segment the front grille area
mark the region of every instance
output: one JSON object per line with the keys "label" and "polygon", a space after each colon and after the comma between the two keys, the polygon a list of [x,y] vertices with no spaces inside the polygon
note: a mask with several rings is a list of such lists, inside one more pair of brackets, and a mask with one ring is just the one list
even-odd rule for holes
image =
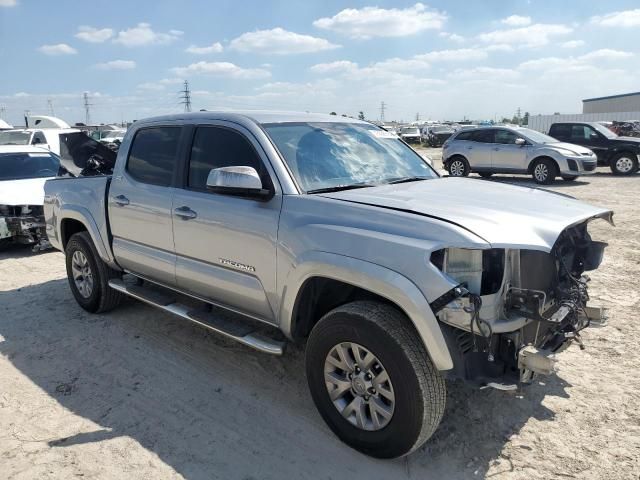
{"label": "front grille area", "polygon": [[583,162],[583,167],[585,171],[591,171],[595,170],[597,166],[597,162]]}

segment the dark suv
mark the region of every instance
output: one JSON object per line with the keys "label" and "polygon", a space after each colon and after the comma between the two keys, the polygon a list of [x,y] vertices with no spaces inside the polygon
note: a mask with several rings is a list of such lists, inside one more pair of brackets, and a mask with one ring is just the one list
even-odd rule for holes
{"label": "dark suv", "polygon": [[619,136],[598,122],[561,122],[552,124],[548,133],[551,136],[561,141],[581,145],[593,150],[597,156],[599,165],[609,166],[614,173],[620,175],[629,175],[639,170],[640,145],[640,138]]}

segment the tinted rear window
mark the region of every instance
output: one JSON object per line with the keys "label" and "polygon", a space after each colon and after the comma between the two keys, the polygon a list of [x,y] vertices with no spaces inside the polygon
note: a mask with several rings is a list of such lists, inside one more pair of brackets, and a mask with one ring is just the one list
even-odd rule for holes
{"label": "tinted rear window", "polygon": [[139,130],[135,136],[129,154],[126,170],[133,178],[141,182],[161,186],[169,186],[172,181],[174,167],[176,160],[181,129],[180,127],[152,127]]}
{"label": "tinted rear window", "polygon": [[472,140],[472,136],[473,132],[471,131],[462,131],[464,132],[460,132],[455,138],[455,140]]}
{"label": "tinted rear window", "polygon": [[490,129],[486,129],[484,130],[476,130],[472,132],[472,139],[477,142],[486,143],[494,143],[494,130]]}

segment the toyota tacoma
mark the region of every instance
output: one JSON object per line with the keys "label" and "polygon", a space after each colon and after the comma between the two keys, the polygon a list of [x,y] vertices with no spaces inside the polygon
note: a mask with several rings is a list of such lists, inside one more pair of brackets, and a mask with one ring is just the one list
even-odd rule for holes
{"label": "toyota tacoma", "polygon": [[82,309],[96,313],[110,311],[127,295],[261,351],[280,355],[287,342],[306,341],[305,368],[311,395],[322,417],[337,436],[350,446],[374,457],[391,458],[411,453],[433,434],[444,414],[446,393],[444,378],[461,378],[477,385],[511,389],[554,371],[555,355],[574,341],[580,343],[584,328],[605,322],[604,311],[589,305],[587,272],[599,267],[606,244],[592,239],[587,227],[595,218],[612,222],[612,211],[546,191],[465,178],[444,178],[398,137],[364,121],[325,115],[266,112],[201,112],[152,118],[135,123],[126,134],[115,160],[83,165],[83,176],[46,181],[45,224],[52,245],[65,253],[70,290]]}

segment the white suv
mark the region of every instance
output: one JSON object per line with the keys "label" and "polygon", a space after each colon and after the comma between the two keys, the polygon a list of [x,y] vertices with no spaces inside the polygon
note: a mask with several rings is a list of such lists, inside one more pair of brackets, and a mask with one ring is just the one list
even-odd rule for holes
{"label": "white suv", "polygon": [[595,154],[587,148],[568,143],[563,143],[551,137],[527,128],[500,126],[460,131],[449,139],[443,146],[444,166],[451,176],[466,176],[473,172],[479,173],[482,177],[490,177],[493,173],[530,174],[538,184],[551,184],[558,175],[567,181],[575,180],[579,175],[593,173],[597,166],[597,159]]}

